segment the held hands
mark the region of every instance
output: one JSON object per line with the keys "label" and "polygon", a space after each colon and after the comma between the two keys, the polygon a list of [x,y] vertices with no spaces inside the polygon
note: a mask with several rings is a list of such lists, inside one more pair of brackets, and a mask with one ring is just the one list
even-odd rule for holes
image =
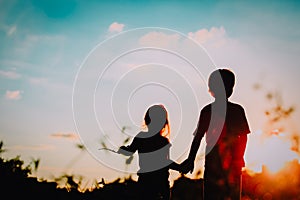
{"label": "held hands", "polygon": [[188,172],[192,173],[194,169],[194,162],[193,160],[188,158],[189,159],[187,159],[183,162],[180,164],[180,172],[184,174],[187,174]]}

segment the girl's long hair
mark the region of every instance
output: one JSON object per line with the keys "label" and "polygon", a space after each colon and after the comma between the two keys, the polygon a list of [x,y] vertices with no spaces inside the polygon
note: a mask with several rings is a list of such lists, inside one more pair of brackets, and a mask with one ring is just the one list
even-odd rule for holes
{"label": "girl's long hair", "polygon": [[[170,126],[168,117],[168,113],[165,107],[161,104],[158,106],[161,106],[165,112],[166,114],[166,119],[165,123],[163,127],[160,131],[160,135],[168,139],[170,138]],[[145,115],[144,120],[145,126],[148,126],[150,124],[151,120],[149,114],[149,110],[151,109],[148,109]]]}

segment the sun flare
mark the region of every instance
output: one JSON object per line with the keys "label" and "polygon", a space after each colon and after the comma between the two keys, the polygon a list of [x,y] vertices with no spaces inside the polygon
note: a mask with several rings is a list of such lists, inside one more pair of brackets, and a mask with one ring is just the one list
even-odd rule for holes
{"label": "sun flare", "polygon": [[272,173],[275,173],[279,171],[284,167],[286,163],[295,159],[299,160],[299,156],[296,152],[291,150],[291,141],[282,134],[267,136],[264,135],[262,131],[257,131],[249,135],[248,144],[245,155],[246,169],[257,173],[261,172],[263,167]]}

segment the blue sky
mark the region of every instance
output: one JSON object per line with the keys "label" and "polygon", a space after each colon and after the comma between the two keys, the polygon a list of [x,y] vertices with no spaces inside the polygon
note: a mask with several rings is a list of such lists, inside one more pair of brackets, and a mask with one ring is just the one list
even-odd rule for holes
{"label": "blue sky", "polygon": [[[80,151],[73,146],[80,141],[73,135],[77,135],[72,112],[72,89],[76,75],[82,62],[94,47],[101,42],[123,31],[145,27],[159,27],[171,29],[189,36],[205,47],[217,66],[225,66],[234,70],[238,76],[236,90],[232,98],[245,106],[253,132],[263,129],[264,122],[263,111],[269,105],[264,100],[264,94],[253,91],[253,85],[258,82],[262,84],[266,90],[277,91],[281,93],[285,104],[296,106],[295,119],[299,118],[299,106],[300,98],[297,86],[299,82],[299,68],[298,55],[300,51],[299,1],[250,1],[246,2],[234,1],[79,1],[72,0],[60,1],[9,1],[1,0],[0,5],[0,137],[8,147],[7,155],[21,155],[27,159],[32,156],[41,158],[41,176],[62,172],[68,162],[68,158],[75,157]],[[113,179],[122,175],[102,165],[87,154],[71,169],[76,173],[85,174],[89,177],[104,177]],[[168,31],[169,35],[162,35],[156,36],[171,42],[177,42],[177,35]],[[203,91],[203,104],[211,100],[204,87]],[[115,43],[112,50],[121,48],[122,43]],[[300,129],[295,125],[295,131]]]}

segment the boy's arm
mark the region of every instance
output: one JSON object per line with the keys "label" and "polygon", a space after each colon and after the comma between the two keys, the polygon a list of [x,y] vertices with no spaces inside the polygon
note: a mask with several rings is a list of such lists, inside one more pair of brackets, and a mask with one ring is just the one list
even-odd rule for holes
{"label": "boy's arm", "polygon": [[194,163],[197,152],[200,146],[200,144],[204,134],[198,132],[195,136],[192,143],[188,158],[182,163],[180,165],[181,172],[185,174],[189,172],[192,173],[194,168]]}
{"label": "boy's arm", "polygon": [[206,110],[205,108],[201,110],[200,116],[196,131],[194,132],[194,136],[189,154],[188,159],[189,160],[194,161],[198,150],[200,146],[201,141],[209,125],[209,121],[207,118],[211,119],[209,113],[208,115]]}
{"label": "boy's arm", "polygon": [[201,141],[203,136],[203,134],[199,133],[201,134],[197,133],[194,138],[192,143],[188,158],[189,160],[194,161],[197,153],[200,146]]}
{"label": "boy's arm", "polygon": [[242,134],[240,137],[240,142],[241,146],[240,144],[240,150],[241,156],[244,156],[245,151],[248,138],[247,140],[247,134]]}
{"label": "boy's arm", "polygon": [[238,154],[236,156],[238,164],[240,167],[244,167],[245,166],[244,159],[244,155],[246,148],[248,137],[247,139],[247,134],[243,134],[239,136],[239,142],[238,146],[239,148],[236,153]]}
{"label": "boy's arm", "polygon": [[184,174],[188,173],[188,172],[192,173],[194,168],[194,164],[195,158],[197,154],[198,150],[200,146],[201,141],[205,133],[208,126],[209,122],[207,119],[207,112],[202,110],[200,114],[200,116],[197,128],[194,134],[194,136],[190,150],[188,158],[182,163],[180,164],[182,168]]}
{"label": "boy's arm", "polygon": [[249,136],[247,136],[250,132],[250,130],[248,122],[246,116],[245,111],[243,107],[241,107],[241,116],[239,116],[240,122],[239,120],[240,127],[240,131],[238,143],[237,148],[238,146],[237,152],[236,159],[237,157],[237,162],[239,162],[239,165],[241,168],[245,166],[244,157],[244,155],[246,148],[248,138],[247,137]]}

